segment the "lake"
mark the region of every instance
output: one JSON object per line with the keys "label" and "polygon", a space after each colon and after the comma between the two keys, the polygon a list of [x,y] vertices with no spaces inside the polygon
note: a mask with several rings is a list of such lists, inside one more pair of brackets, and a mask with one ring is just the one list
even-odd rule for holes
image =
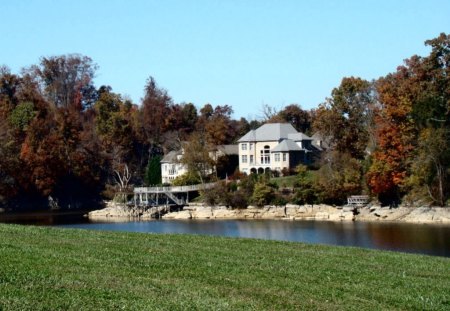
{"label": "lake", "polygon": [[151,233],[197,234],[287,241],[370,248],[450,257],[450,226],[434,224],[385,223],[369,222],[343,222],[309,221],[267,220],[161,220],[120,222],[91,221],[75,211],[75,213],[0,215],[0,222],[52,226],[70,228]]}

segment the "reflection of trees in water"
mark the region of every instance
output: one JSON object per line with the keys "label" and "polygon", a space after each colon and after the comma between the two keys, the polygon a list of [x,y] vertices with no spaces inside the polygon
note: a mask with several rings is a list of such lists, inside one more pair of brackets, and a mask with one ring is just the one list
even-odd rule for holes
{"label": "reflection of trees in water", "polygon": [[371,223],[367,223],[366,228],[367,234],[371,237],[373,245],[377,248],[409,251],[420,250],[424,250],[424,252],[436,253],[437,249],[440,255],[450,254],[450,228],[448,227],[436,225],[404,224],[396,223],[395,224]]}

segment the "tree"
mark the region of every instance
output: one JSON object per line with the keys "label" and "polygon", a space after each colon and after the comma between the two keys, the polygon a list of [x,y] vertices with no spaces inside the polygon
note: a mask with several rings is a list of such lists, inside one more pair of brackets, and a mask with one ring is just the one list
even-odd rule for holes
{"label": "tree", "polygon": [[235,136],[236,131],[231,120],[231,116],[233,112],[232,108],[228,105],[212,107],[210,104],[206,104],[200,111],[201,115],[198,119],[197,126],[197,131],[204,133],[209,144],[216,145],[227,144],[231,142]]}
{"label": "tree", "polygon": [[146,169],[145,182],[147,186],[161,184],[161,161],[162,157],[158,155],[152,157],[149,161]]}
{"label": "tree", "polygon": [[170,107],[172,100],[166,90],[159,88],[153,77],[150,77],[147,81],[145,88],[145,93],[142,105],[142,116],[141,125],[145,134],[146,139],[149,145],[149,155],[157,154],[160,153],[161,141],[162,135],[169,129],[170,123]]}
{"label": "tree", "polygon": [[96,100],[96,90],[93,84],[93,79],[98,66],[94,64],[91,58],[77,54],[69,54],[60,56],[42,57],[39,65],[31,67],[29,71],[37,80],[42,87],[42,91],[48,101],[52,103],[57,107],[67,108],[74,105],[79,110],[89,108]]}
{"label": "tree", "polygon": [[332,96],[326,103],[322,104],[316,112],[316,116],[314,122],[314,129],[320,132],[322,136],[330,139],[330,143],[333,148],[342,153],[349,153],[353,158],[364,159],[369,137],[368,126],[371,122],[371,113],[369,113],[374,103],[371,86],[370,82],[354,77],[349,78],[344,78],[338,88],[333,89]]}
{"label": "tree", "polygon": [[278,118],[282,120],[282,122],[286,122],[292,124],[295,129],[300,132],[305,133],[309,132],[311,127],[311,119],[309,113],[301,108],[300,105],[295,104],[291,104],[282,109],[278,114]]}
{"label": "tree", "polygon": [[[440,148],[435,148],[430,133],[437,134],[436,139],[440,141],[445,152],[448,145],[448,140],[442,138],[449,128],[450,94],[449,64],[450,56],[450,36],[442,34],[437,38],[425,42],[432,47],[431,54],[427,57],[414,56],[405,61],[404,65],[399,67],[396,72],[378,80],[376,84],[380,105],[376,115],[377,131],[377,148],[374,153],[372,164],[367,175],[370,186],[373,192],[389,199],[399,199],[413,184],[416,189],[429,187],[433,184],[438,184],[444,175],[440,174],[438,169],[430,164],[429,160],[439,158],[443,163],[438,165],[449,166],[447,160],[438,156]],[[436,202],[443,202],[434,195]],[[429,176],[426,178],[418,178],[419,175]],[[415,163],[416,159],[421,159],[421,163]],[[424,142],[431,147],[424,146]]]}
{"label": "tree", "polygon": [[348,196],[358,194],[360,194],[363,188],[362,185],[362,168],[360,162],[347,153],[341,153],[338,151],[330,151],[325,153],[323,159],[324,163],[317,172],[317,176],[314,188],[317,189],[320,196],[321,201],[330,204],[344,204]]}
{"label": "tree", "polygon": [[418,143],[418,147],[416,151],[416,155],[413,159],[411,166],[411,174],[408,178],[406,183],[410,190],[409,196],[411,200],[422,200],[428,197],[431,204],[437,204],[444,207],[449,196],[450,186],[448,181],[450,176],[450,171],[449,167],[450,159],[450,130],[443,128],[427,128],[421,132]]}
{"label": "tree", "polygon": [[201,182],[203,183],[206,177],[212,173],[215,163],[211,153],[214,149],[208,142],[205,137],[205,136],[198,132],[194,132],[190,137],[189,141],[183,146],[183,155],[181,159],[181,163],[187,166],[188,172],[193,175],[198,176]]}
{"label": "tree", "polygon": [[319,194],[320,190],[314,187],[314,179],[310,176],[310,172],[308,170],[307,166],[301,164],[296,167],[296,170],[298,179],[295,185],[297,189],[295,193],[295,200],[297,204],[312,204],[317,202],[319,196],[323,196]]}
{"label": "tree", "polygon": [[274,192],[273,188],[268,185],[267,183],[260,181],[255,184],[253,194],[251,198],[251,202],[258,206],[263,206],[270,203],[271,201],[274,197]]}

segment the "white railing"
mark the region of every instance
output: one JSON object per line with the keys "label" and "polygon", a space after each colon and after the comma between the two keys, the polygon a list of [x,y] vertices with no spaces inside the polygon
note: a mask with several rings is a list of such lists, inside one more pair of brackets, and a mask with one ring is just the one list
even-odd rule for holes
{"label": "white railing", "polygon": [[177,186],[155,187],[135,187],[134,189],[134,193],[155,193],[176,192],[185,192],[203,190],[212,188],[217,183],[205,183],[207,184],[202,184],[183,186]]}
{"label": "white railing", "polygon": [[370,198],[366,195],[355,195],[347,198],[348,204],[348,205],[352,205],[361,206],[368,204]]}

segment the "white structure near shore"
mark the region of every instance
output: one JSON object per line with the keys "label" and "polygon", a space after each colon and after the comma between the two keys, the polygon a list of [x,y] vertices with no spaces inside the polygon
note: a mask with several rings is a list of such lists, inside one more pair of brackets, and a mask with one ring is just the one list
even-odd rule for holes
{"label": "white structure near shore", "polygon": [[[181,162],[184,152],[183,147],[181,150],[171,151],[165,155],[161,161],[161,169],[162,183],[167,184],[171,184],[175,178],[187,173],[187,167],[183,164]],[[215,151],[210,151],[210,157],[216,160],[220,157],[225,155],[229,156],[238,154],[238,145],[218,145]],[[209,172],[212,173],[213,171]]]}

